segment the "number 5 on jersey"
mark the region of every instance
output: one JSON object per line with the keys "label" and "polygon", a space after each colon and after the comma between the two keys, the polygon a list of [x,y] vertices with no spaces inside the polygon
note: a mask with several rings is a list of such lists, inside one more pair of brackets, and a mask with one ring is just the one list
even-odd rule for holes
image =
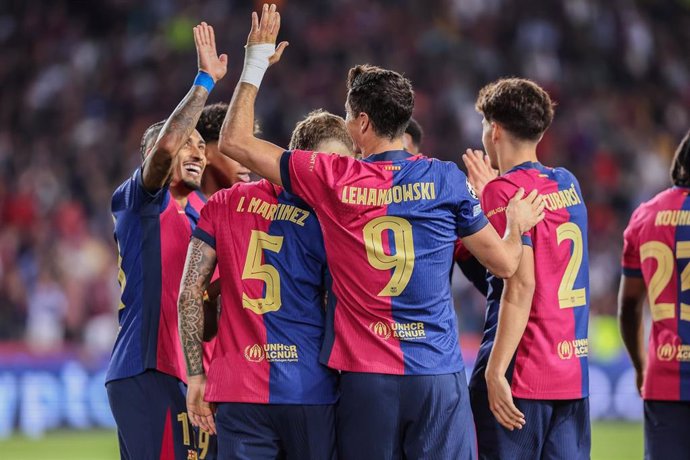
{"label": "number 5 on jersey", "polygon": [[[369,264],[376,269],[385,271],[393,269],[391,279],[383,289],[379,292],[378,296],[400,296],[409,282],[414,268],[415,256],[412,227],[408,220],[392,216],[383,216],[374,219],[367,223],[363,230],[364,241]],[[396,253],[387,255],[383,246],[383,231],[392,231]]]}
{"label": "number 5 on jersey", "polygon": [[251,236],[244,268],[242,275],[242,280],[249,279],[262,280],[265,284],[265,296],[262,298],[251,298],[245,293],[243,293],[243,307],[249,309],[255,313],[260,315],[277,310],[282,306],[280,284],[280,277],[278,272],[274,266],[262,263],[263,250],[277,253],[281,250],[284,237],[270,235],[261,231],[256,230],[252,230]]}

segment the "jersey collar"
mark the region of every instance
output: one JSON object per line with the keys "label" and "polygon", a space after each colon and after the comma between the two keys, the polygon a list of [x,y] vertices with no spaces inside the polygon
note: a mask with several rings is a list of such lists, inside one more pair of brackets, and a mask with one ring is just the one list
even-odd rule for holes
{"label": "jersey collar", "polygon": [[527,162],[522,163],[512,168],[505,173],[503,174],[507,174],[515,171],[520,170],[534,169],[541,170],[545,167],[539,162],[537,162],[527,161]]}
{"label": "jersey collar", "polygon": [[393,150],[391,151],[387,151],[380,153],[371,155],[361,160],[367,162],[389,161],[402,160],[406,160],[414,156],[408,152],[404,150]]}

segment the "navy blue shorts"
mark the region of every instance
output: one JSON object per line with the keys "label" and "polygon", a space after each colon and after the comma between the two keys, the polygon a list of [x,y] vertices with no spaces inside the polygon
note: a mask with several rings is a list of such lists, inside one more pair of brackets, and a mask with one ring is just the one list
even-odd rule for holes
{"label": "navy blue shorts", "polygon": [[490,411],[487,391],[473,390],[471,394],[472,410],[477,431],[478,453],[481,460],[498,459],[522,459],[526,460],[545,459],[590,460],[591,438],[588,398],[573,400],[533,400],[514,398],[514,403],[525,416],[526,424],[521,430],[509,431],[501,426]]}
{"label": "navy blue shorts", "polygon": [[192,427],[188,420],[184,393],[179,380],[172,376],[153,370],[149,370],[133,377],[112,381],[106,384],[109,402],[117,426],[121,459],[187,460],[190,452],[195,450]]}
{"label": "navy blue shorts", "polygon": [[218,458],[225,460],[261,460],[288,459],[311,460],[329,460],[335,458],[335,405],[296,405],[233,403],[218,403],[216,414],[216,425],[218,440]]}
{"label": "navy blue shorts", "polygon": [[690,438],[687,431],[690,424],[690,402],[684,401],[644,401],[645,460],[664,460],[687,459],[690,454]]}
{"label": "navy blue shorts", "polygon": [[466,379],[463,372],[443,375],[423,376],[409,376],[343,372],[340,380],[341,396],[337,412],[338,455],[340,460],[389,459],[407,458],[412,459],[464,460],[476,458],[476,443]]}

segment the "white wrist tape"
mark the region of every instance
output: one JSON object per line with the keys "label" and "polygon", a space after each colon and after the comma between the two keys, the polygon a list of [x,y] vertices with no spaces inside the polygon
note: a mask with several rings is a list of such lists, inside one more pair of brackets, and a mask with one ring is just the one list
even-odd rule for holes
{"label": "white wrist tape", "polygon": [[258,44],[246,46],[244,65],[242,73],[240,77],[240,82],[245,82],[253,85],[259,88],[264,75],[269,66],[269,59],[275,52],[275,44]]}

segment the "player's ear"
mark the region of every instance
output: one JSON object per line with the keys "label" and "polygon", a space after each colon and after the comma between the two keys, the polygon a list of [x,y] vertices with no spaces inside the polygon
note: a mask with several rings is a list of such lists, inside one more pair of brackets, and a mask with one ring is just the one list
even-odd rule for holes
{"label": "player's ear", "polygon": [[366,133],[371,126],[370,125],[370,120],[367,113],[361,112],[358,117],[359,119],[360,133],[364,134],[365,133]]}
{"label": "player's ear", "polygon": [[491,125],[491,139],[493,143],[496,143],[501,137],[503,133],[502,132],[502,128],[499,124],[492,120]]}

